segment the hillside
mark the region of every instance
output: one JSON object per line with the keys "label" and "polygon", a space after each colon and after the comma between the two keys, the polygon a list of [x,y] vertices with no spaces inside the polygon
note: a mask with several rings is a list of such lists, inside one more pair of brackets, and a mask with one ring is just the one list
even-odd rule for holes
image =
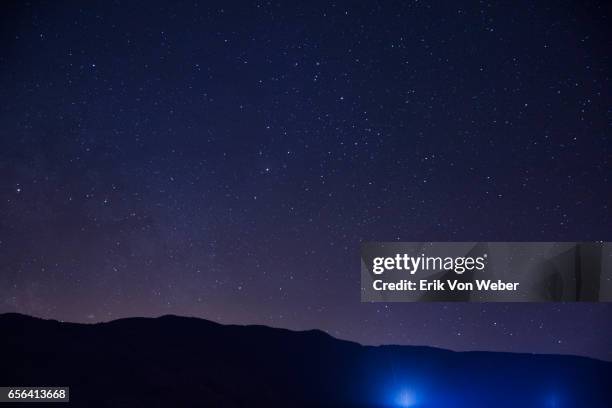
{"label": "hillside", "polygon": [[156,318],[132,318],[91,325],[63,323],[16,314],[0,314],[0,349],[3,353],[0,385],[71,386],[71,406],[87,407],[406,407],[608,407],[612,401],[612,363],[580,357],[479,352],[461,353],[425,347],[399,346],[370,347],[336,339],[320,331],[296,332],[259,326],[227,326],[200,319],[172,316]]}

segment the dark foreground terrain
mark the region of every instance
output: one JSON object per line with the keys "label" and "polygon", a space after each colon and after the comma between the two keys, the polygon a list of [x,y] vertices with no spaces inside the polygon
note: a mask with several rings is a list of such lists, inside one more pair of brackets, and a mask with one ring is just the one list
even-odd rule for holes
{"label": "dark foreground terrain", "polygon": [[[134,318],[93,325],[63,323],[15,314],[0,315],[0,386],[70,386],[71,403],[57,406],[101,407],[432,407],[612,407],[612,363],[577,357],[479,352],[461,353],[423,347],[395,346],[369,347],[333,338],[320,331],[295,332],[258,326],[224,326],[201,319],[166,316],[154,319]],[[52,406],[45,402],[36,406]]]}

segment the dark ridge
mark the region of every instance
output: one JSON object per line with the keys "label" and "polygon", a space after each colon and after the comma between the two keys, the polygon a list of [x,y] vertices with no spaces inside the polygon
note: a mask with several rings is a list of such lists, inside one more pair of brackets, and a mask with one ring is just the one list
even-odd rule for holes
{"label": "dark ridge", "polygon": [[65,323],[12,313],[0,315],[0,348],[3,352],[0,385],[71,386],[71,406],[84,407],[316,407],[554,407],[609,407],[612,400],[612,363],[582,357],[485,352],[456,352],[428,347],[398,346],[365,346],[335,338],[319,330],[297,331],[259,326],[223,325],[202,319],[169,315],[156,318],[129,318],[94,324]]}

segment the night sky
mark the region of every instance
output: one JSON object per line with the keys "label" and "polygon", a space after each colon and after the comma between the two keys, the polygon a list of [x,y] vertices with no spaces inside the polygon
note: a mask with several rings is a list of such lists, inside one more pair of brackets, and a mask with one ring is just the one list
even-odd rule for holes
{"label": "night sky", "polygon": [[13,311],[69,321],[95,322],[130,316],[191,315],[226,323],[260,324],[297,329],[319,328],[336,336],[369,344],[391,343],[429,345],[461,350],[494,350],[577,354],[612,359],[612,304],[360,304],[360,243],[366,241],[545,241],[612,240],[612,118],[610,9],[601,2],[475,2],[282,2],[31,2],[11,1],[0,5],[0,313]]}

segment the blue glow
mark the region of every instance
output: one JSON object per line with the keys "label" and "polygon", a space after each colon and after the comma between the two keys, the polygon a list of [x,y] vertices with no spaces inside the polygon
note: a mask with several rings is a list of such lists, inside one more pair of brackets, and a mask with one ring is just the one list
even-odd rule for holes
{"label": "blue glow", "polygon": [[416,405],[416,396],[413,391],[406,389],[402,389],[398,394],[396,397],[395,402],[398,407],[412,407]]}
{"label": "blue glow", "polygon": [[547,398],[546,407],[547,408],[560,408],[561,406],[560,400],[558,396],[556,395],[551,395]]}

